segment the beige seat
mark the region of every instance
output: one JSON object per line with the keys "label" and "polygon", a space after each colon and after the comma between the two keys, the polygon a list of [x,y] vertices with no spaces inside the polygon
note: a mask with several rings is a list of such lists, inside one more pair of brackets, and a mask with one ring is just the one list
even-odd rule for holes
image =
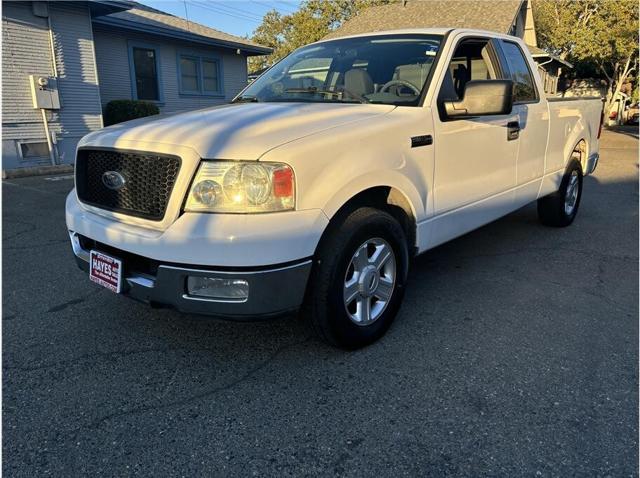
{"label": "beige seat", "polygon": [[354,94],[363,96],[374,92],[374,84],[370,76],[365,69],[350,69],[345,74],[344,83],[345,89]]}

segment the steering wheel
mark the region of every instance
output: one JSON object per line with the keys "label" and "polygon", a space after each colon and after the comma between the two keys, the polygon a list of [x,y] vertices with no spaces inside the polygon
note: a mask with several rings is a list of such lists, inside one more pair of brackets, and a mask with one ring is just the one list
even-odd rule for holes
{"label": "steering wheel", "polygon": [[384,84],[378,92],[386,92],[393,86],[403,86],[408,88],[415,92],[416,96],[420,95],[421,91],[414,85],[406,80],[396,79],[397,80],[392,80]]}

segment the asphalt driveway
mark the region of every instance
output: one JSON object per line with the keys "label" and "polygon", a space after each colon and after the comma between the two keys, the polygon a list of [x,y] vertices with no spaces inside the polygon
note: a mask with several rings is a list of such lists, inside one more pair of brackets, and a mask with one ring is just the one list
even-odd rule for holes
{"label": "asphalt driveway", "polygon": [[417,476],[638,476],[638,151],[637,132],[604,132],[601,164],[594,176],[587,178],[579,217],[569,229],[550,229],[538,224],[534,205],[423,255],[413,262],[405,303],[394,326],[380,343],[350,354],[327,347],[314,338],[305,322],[291,317],[264,323],[233,323],[187,316],[168,310],[154,310],[94,286],[74,264],[64,225],[64,197],[74,184],[70,177],[16,179],[3,181],[3,470],[7,476],[296,476]]}

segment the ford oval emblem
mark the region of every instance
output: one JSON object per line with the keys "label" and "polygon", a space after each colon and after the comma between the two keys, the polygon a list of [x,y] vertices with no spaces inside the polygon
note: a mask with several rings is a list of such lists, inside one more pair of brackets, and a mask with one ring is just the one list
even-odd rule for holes
{"label": "ford oval emblem", "polygon": [[109,189],[116,191],[122,189],[125,185],[126,181],[123,175],[116,171],[106,171],[102,176],[102,183]]}

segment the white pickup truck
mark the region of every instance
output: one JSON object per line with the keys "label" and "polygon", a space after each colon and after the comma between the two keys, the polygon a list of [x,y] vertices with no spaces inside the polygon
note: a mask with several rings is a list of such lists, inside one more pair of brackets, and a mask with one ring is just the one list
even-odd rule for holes
{"label": "white pickup truck", "polygon": [[82,139],[77,150],[75,186],[66,201],[66,220],[76,261],[95,283],[155,306],[170,306],[182,311],[238,319],[273,316],[302,309],[322,338],[342,348],[359,348],[381,337],[398,314],[412,257],[494,220],[537,199],[540,221],[549,226],[568,226],[574,219],[579,207],[584,176],[595,171],[603,107],[599,100],[546,99],[535,64],[521,39],[489,32],[458,29],[414,29],[355,36],[319,42],[300,48],[268,70],[227,105],[168,116],[136,120],[96,131]]}

